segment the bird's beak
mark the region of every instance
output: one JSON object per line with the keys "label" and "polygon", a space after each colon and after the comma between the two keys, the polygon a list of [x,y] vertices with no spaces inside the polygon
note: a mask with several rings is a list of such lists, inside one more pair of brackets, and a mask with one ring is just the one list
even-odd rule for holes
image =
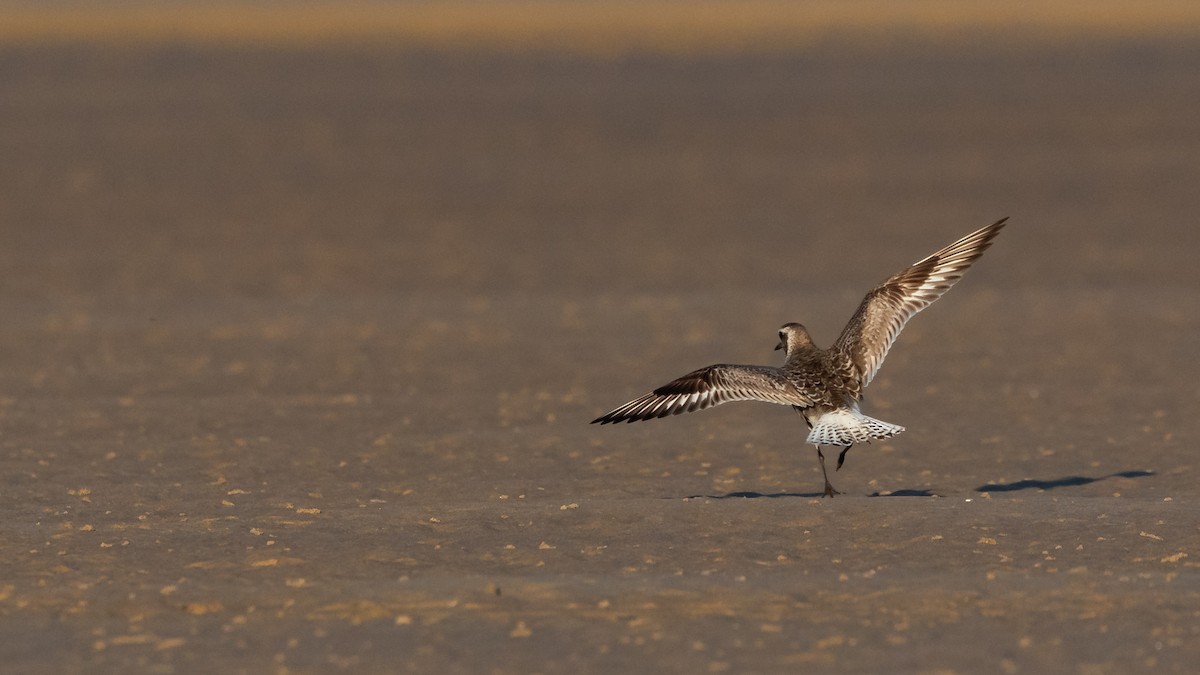
{"label": "bird's beak", "polygon": [[784,345],[781,341],[775,348],[776,351],[780,350],[784,348]]}

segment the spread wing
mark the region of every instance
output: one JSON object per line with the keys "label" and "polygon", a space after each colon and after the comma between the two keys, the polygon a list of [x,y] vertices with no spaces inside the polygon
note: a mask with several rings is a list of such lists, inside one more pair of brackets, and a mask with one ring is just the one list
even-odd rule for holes
{"label": "spread wing", "polygon": [[654,419],[703,409],[731,401],[752,400],[805,407],[811,406],[814,402],[787,378],[781,369],[772,367],[718,364],[702,368],[677,379],[596,419],[592,423],[604,424]]}
{"label": "spread wing", "polygon": [[881,366],[891,346],[907,322],[916,314],[934,302],[953,286],[990,245],[1006,222],[1006,217],[991,225],[975,231],[891,277],[867,294],[857,311],[832,347],[849,357],[861,374],[863,388],[871,381]]}

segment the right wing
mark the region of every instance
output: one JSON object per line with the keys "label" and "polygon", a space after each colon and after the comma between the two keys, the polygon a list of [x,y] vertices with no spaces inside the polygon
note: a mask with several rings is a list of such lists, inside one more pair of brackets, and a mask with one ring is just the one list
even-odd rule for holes
{"label": "right wing", "polygon": [[860,306],[832,348],[850,358],[859,371],[863,388],[869,384],[881,366],[890,348],[905,325],[912,317],[935,301],[954,285],[991,244],[1008,219],[1004,218],[964,237],[891,277],[867,294]]}

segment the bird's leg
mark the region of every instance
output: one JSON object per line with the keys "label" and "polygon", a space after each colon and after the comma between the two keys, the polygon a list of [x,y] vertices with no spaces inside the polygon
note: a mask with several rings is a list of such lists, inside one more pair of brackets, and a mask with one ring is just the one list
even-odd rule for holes
{"label": "bird's leg", "polygon": [[844,459],[848,450],[853,446],[851,445],[846,447],[840,452],[835,470],[836,471],[840,470],[844,462]]}
{"label": "bird's leg", "polygon": [[798,406],[792,406],[795,411],[804,419],[808,428],[812,429],[812,423],[805,414],[804,411],[805,409]]}
{"label": "bird's leg", "polygon": [[842,494],[842,493],[834,489],[828,478],[823,454],[819,445],[816,445],[817,453],[820,465],[821,466],[825,483],[824,496],[827,496],[831,498],[838,494]]}

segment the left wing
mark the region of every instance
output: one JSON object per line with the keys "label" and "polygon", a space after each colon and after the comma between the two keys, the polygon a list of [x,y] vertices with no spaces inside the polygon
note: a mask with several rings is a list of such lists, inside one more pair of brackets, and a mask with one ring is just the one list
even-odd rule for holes
{"label": "left wing", "polygon": [[700,410],[731,401],[752,400],[805,407],[813,405],[811,398],[799,390],[782,369],[765,366],[750,366],[717,364],[700,369],[677,379],[596,419],[592,423],[605,424],[646,420]]}

